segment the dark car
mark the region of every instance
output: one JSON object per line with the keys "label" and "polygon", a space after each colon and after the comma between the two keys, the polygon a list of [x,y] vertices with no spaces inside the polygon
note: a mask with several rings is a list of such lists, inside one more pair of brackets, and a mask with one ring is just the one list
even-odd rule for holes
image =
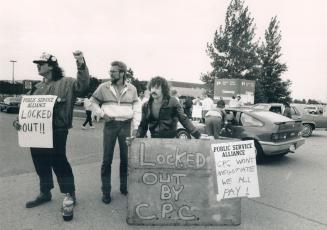
{"label": "dark car", "polygon": [[[291,107],[291,111],[292,119],[297,120],[301,120],[303,125],[302,136],[305,137],[310,137],[312,134],[313,130],[317,129],[318,128],[322,128],[326,129],[327,127],[327,117],[320,113],[318,114],[310,114],[306,109],[301,106],[297,104],[292,104]],[[257,103],[259,104],[255,104],[252,108],[265,110],[283,114],[285,108],[283,104],[279,103]]]}
{"label": "dark car", "polygon": [[18,112],[20,107],[21,99],[23,98],[19,97],[6,97],[3,102],[0,102],[0,111],[8,112]]}

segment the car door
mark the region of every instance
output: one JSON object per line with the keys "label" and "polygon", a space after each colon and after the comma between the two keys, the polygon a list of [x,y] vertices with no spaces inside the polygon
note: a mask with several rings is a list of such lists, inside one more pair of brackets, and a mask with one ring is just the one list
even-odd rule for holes
{"label": "car door", "polygon": [[242,112],[236,111],[226,111],[226,116],[229,124],[225,125],[225,130],[221,135],[226,137],[239,138],[241,137],[244,130],[243,125],[242,127],[240,119],[241,113]]}
{"label": "car door", "polygon": [[324,116],[320,114],[316,115],[317,114],[314,114],[312,115],[316,124],[316,128],[327,128],[327,116]]}

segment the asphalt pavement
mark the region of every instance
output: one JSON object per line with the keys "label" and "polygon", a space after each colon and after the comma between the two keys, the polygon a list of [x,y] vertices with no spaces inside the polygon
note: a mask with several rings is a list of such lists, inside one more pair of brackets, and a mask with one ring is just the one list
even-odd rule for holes
{"label": "asphalt pavement", "polygon": [[[3,160],[11,157],[16,148],[5,150],[1,149],[1,153],[0,198],[0,229],[6,230],[19,229],[25,230],[52,229],[71,229],[75,230],[92,229],[193,229],[248,229],[252,230],[279,229],[327,229],[326,212],[326,198],[320,195],[324,193],[315,189],[327,191],[327,187],[316,187],[314,190],[307,188],[305,184],[292,186],[298,186],[299,192],[295,195],[301,197],[306,205],[300,205],[301,200],[295,202],[293,207],[285,206],[292,194],[287,194],[287,182],[291,188],[293,182],[289,180],[293,176],[285,165],[293,166],[303,161],[294,159],[311,154],[308,148],[299,149],[298,155],[292,155],[284,161],[270,164],[258,170],[267,178],[267,182],[260,175],[261,198],[252,199],[242,198],[241,214],[242,212],[241,225],[237,226],[134,226],[126,224],[127,208],[127,197],[119,193],[119,154],[115,153],[112,171],[112,202],[108,205],[103,204],[101,200],[100,183],[101,150],[102,138],[102,123],[98,123],[96,130],[86,130],[84,134],[80,129],[80,124],[84,121],[80,118],[74,118],[74,128],[70,133],[68,149],[79,149],[82,153],[89,152],[88,155],[70,157],[75,177],[77,199],[78,203],[74,210],[74,219],[70,222],[63,222],[61,212],[61,207],[63,196],[59,191],[57,183],[52,191],[52,201],[38,207],[30,209],[25,209],[25,202],[38,194],[38,177],[30,166],[26,168],[21,165],[22,171],[17,167],[13,170],[7,168]],[[279,179],[286,188],[282,189],[287,196],[281,197],[271,191],[272,189],[281,190],[278,184],[269,181],[267,169],[278,170],[278,166],[285,170]],[[314,166],[319,168],[320,177],[326,178],[327,174],[325,166],[327,161],[325,156],[320,165],[313,161],[310,170],[314,170]],[[31,160],[25,149],[21,149],[19,154],[24,154],[26,164],[31,165]],[[321,130],[318,134],[319,141],[326,140],[327,134]],[[13,138],[11,132],[6,135],[1,134],[1,142],[10,141],[4,138]],[[315,196],[314,202],[306,200],[306,196]],[[313,142],[316,149],[322,148],[318,142]],[[0,113],[0,123],[5,120]],[[300,170],[298,177],[305,177]],[[316,185],[325,186],[325,182]],[[323,149],[327,150],[325,143]],[[0,144],[5,147],[5,142]],[[275,201],[268,200],[272,197]],[[309,210],[315,210],[313,214]],[[304,211],[307,206],[308,212]],[[319,204],[315,207],[309,206]],[[320,153],[322,158],[324,153]],[[302,208],[298,209],[296,205]]]}

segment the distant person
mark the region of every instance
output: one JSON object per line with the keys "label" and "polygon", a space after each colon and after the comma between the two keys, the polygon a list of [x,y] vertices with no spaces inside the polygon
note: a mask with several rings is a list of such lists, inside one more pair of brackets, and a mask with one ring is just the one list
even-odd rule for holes
{"label": "distant person", "polygon": [[145,94],[144,91],[142,91],[139,93],[139,97],[141,105],[143,105],[147,100],[148,102],[148,98],[144,96],[146,95]]}
{"label": "distant person", "polygon": [[84,106],[86,114],[86,119],[82,126],[81,127],[84,131],[86,128],[86,124],[87,126],[88,122],[91,129],[95,127],[93,126],[92,121],[92,104],[90,99],[91,95],[88,95],[88,98],[85,98],[84,101]]}
{"label": "distant person", "polygon": [[221,103],[217,103],[217,105],[216,107],[214,106],[206,113],[205,118],[205,130],[207,135],[209,136],[213,136],[215,138],[213,139],[218,139],[219,137],[220,132],[224,124],[225,113],[223,110],[225,106]]}
{"label": "distant person", "polygon": [[142,109],[142,118],[137,131],[136,137],[144,138],[148,130],[150,130],[151,138],[175,138],[177,133],[177,122],[179,121],[189,133],[196,138],[200,138],[201,134],[194,126],[190,120],[189,120],[184,112],[182,107],[175,97],[170,96],[170,92],[169,88],[168,81],[164,78],[158,76],[151,79],[148,85],[148,89],[150,93],[150,97],[148,101],[143,104]]}
{"label": "distant person", "polygon": [[224,108],[225,106],[225,100],[224,102],[223,97],[220,97],[217,103],[217,106],[221,107],[219,108]]}
{"label": "distant person", "polygon": [[176,98],[179,103],[180,101],[179,96],[177,90],[173,89],[172,91],[171,89],[171,96]]}
{"label": "distant person", "polygon": [[192,116],[193,120],[197,121],[201,121],[202,117],[202,105],[200,97],[195,98],[192,102],[193,102],[192,112]]}
{"label": "distant person", "polygon": [[232,108],[237,107],[237,101],[235,96],[232,96],[231,100],[229,102],[229,107]]}
{"label": "distant person", "polygon": [[203,120],[205,118],[205,114],[214,106],[214,102],[213,101],[209,96],[209,94],[205,94],[205,98],[203,99],[201,103],[202,103],[202,116]]}
{"label": "distant person", "polygon": [[192,119],[192,109],[193,105],[192,98],[188,96],[184,102],[183,104],[184,106],[184,111],[186,115],[187,115],[189,119]]}
{"label": "distant person", "polygon": [[[93,94],[91,100],[93,104],[94,110],[101,114],[101,116],[105,121],[103,132],[103,159],[101,167],[102,197],[103,203],[108,204],[111,202],[111,174],[112,164],[116,142],[118,140],[120,151],[120,166],[119,170],[120,184],[120,192],[124,195],[128,194],[127,184],[128,162],[128,147],[126,144],[126,138],[131,136],[132,130],[135,134],[140,120],[140,104],[136,88],[131,84],[126,81],[127,68],[126,64],[120,61],[111,62],[110,73],[111,80],[100,84]],[[98,105],[101,104],[101,109]]]}
{"label": "distant person", "polygon": [[242,100],[240,95],[238,95],[236,101],[236,107],[243,107],[244,105],[243,101]]}
{"label": "distant person", "polygon": [[[31,154],[35,169],[40,181],[40,193],[36,198],[26,203],[26,208],[32,208],[52,200],[51,189],[54,189],[53,175],[52,170],[55,173],[61,193],[65,194],[65,199],[71,201],[75,204],[76,200],[74,178],[71,166],[66,156],[66,143],[69,129],[72,128],[73,107],[75,96],[83,94],[88,87],[90,78],[88,70],[83,55],[81,51],[75,51],[73,54],[76,60],[77,66],[77,79],[63,76],[63,71],[59,65],[57,59],[54,55],[47,53],[43,53],[40,58],[33,61],[37,66],[38,74],[43,77],[43,81],[37,84],[32,89],[28,94],[33,95],[56,95],[57,99],[53,111],[53,148],[30,148]],[[18,121],[14,121],[14,127],[19,130],[21,126]]]}
{"label": "distant person", "polygon": [[284,104],[285,108],[283,114],[283,115],[287,117],[292,118],[291,109],[290,105],[288,104],[290,103],[285,102]]}

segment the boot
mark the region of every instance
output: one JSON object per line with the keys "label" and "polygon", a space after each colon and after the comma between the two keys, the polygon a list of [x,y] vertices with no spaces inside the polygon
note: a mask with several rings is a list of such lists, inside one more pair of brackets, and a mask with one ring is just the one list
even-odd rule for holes
{"label": "boot", "polygon": [[110,203],[112,199],[111,198],[110,193],[103,193],[102,199],[103,203],[108,204]]}
{"label": "boot", "polygon": [[51,201],[52,197],[51,192],[45,193],[40,192],[40,194],[33,200],[27,202],[26,204],[26,208],[31,208],[36,207],[47,202]]}
{"label": "boot", "polygon": [[121,184],[120,186],[120,190],[121,194],[126,195],[128,194],[127,185],[125,184]]}

